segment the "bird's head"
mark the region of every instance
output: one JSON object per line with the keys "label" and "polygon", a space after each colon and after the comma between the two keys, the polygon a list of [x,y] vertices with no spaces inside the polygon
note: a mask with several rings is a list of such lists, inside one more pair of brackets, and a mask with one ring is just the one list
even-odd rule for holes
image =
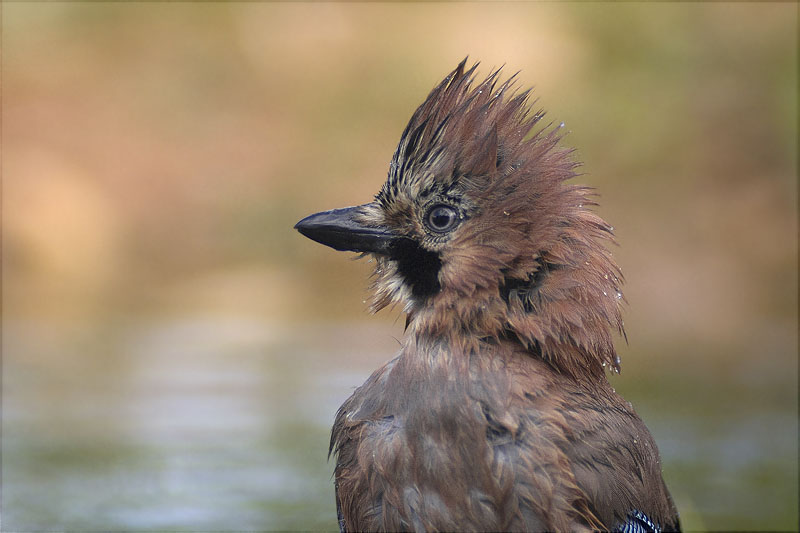
{"label": "bird's head", "polygon": [[314,214],[295,225],[303,235],[336,249],[372,254],[376,261],[373,308],[375,312],[392,303],[401,303],[408,316],[408,327],[419,334],[453,335],[476,342],[513,338],[560,370],[574,375],[586,371],[598,373],[607,365],[618,370],[619,361],[613,345],[612,330],[622,331],[620,286],[622,275],[603,243],[613,240],[612,228],[589,208],[594,205],[590,188],[565,183],[575,175],[576,164],[570,157],[570,150],[558,146],[561,128],[536,128],[544,113],[530,111],[527,92],[515,93],[513,78],[498,84],[499,69],[474,85],[475,66],[465,70],[465,59],[431,93],[413,115],[391,161],[388,178],[372,203]]}

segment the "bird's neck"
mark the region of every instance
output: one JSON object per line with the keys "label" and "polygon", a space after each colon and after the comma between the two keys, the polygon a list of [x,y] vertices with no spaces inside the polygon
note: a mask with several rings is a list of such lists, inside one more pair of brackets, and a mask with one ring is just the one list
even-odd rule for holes
{"label": "bird's neck", "polygon": [[443,291],[427,304],[410,311],[407,320],[408,334],[421,341],[441,343],[466,353],[488,352],[483,348],[494,343],[515,343],[520,346],[514,353],[542,360],[558,372],[578,378],[603,376],[606,368],[617,371],[619,362],[613,343],[612,327],[621,327],[617,302],[605,302],[612,296],[602,289],[594,291],[573,284],[570,288],[545,287],[545,296],[536,295],[522,305],[497,290],[477,289],[467,296]]}

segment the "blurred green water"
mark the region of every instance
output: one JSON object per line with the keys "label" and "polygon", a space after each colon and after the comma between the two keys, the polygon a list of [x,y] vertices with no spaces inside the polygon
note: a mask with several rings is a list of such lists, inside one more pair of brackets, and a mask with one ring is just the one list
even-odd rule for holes
{"label": "blurred green water", "polygon": [[[60,530],[86,531],[99,530],[214,530],[333,529],[336,524],[326,453],[328,420],[345,392],[337,389],[336,374],[311,345],[293,345],[255,329],[252,323],[223,320],[212,323],[191,319],[161,324],[138,325],[120,332],[121,338],[111,338],[107,352],[81,355],[107,361],[102,378],[92,375],[97,369],[79,363],[60,370],[37,368],[30,358],[16,358],[17,354],[58,357],[45,351],[56,348],[68,357],[73,346],[65,339],[53,346],[34,348],[36,324],[7,328],[4,349],[5,390],[3,460],[3,531]],[[301,368],[316,365],[323,373],[300,373]]]}

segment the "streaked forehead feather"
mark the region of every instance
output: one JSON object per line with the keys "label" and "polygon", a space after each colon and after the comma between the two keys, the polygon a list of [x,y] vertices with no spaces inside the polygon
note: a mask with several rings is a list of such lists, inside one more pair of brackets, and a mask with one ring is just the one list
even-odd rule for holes
{"label": "streaked forehead feather", "polygon": [[474,76],[478,63],[465,70],[466,58],[429,95],[412,116],[402,135],[391,162],[387,180],[376,198],[382,204],[388,204],[397,197],[401,188],[411,187],[420,192],[434,188],[447,190],[465,173],[474,173],[479,170],[500,167],[503,159],[518,148],[538,120],[544,115],[541,111],[529,117],[528,97],[530,90],[514,95],[516,73],[498,86],[498,81],[501,68],[496,69],[477,85],[473,86]]}

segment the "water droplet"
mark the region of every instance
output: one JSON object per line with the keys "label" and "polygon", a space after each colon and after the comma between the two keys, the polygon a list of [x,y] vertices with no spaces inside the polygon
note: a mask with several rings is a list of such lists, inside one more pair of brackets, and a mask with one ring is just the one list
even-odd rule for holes
{"label": "water droplet", "polygon": [[561,128],[565,127],[565,123],[563,122],[562,122],[559,124],[559,128]]}
{"label": "water droplet", "polygon": [[605,274],[604,277],[604,279],[608,280],[609,278],[608,274]]}
{"label": "water droplet", "polygon": [[603,291],[603,295],[606,296],[608,295],[606,291]]}
{"label": "water droplet", "polygon": [[616,294],[616,298],[617,300],[621,300],[623,298],[623,294],[619,291],[617,291]]}

